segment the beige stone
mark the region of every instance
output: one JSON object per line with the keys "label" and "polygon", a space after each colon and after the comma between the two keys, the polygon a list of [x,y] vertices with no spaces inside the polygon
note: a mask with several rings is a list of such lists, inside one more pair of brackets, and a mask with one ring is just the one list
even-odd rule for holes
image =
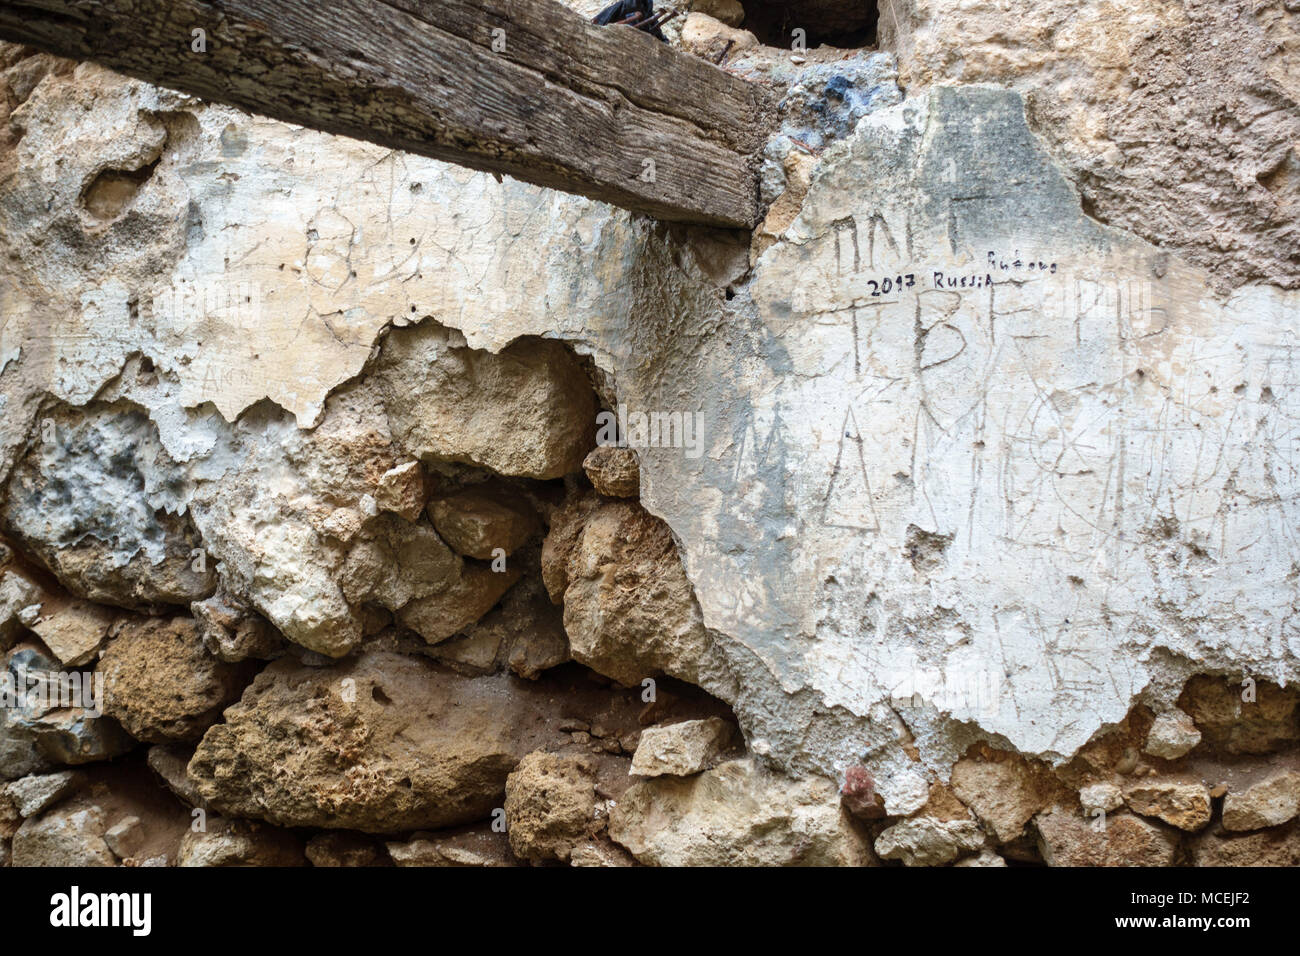
{"label": "beige stone", "polygon": [[940,820],[923,815],[901,821],[883,830],[874,842],[876,851],[883,859],[900,860],[907,866],[940,866],[950,863],[965,853],[979,850],[985,842],[985,835],[977,822],[968,819]]}
{"label": "beige stone", "polygon": [[1077,809],[1057,805],[1035,817],[1040,855],[1049,866],[1129,866],[1148,867],[1173,865],[1178,847],[1176,831],[1125,812],[1107,814],[1104,819],[1082,816]]}
{"label": "beige stone", "polygon": [[1019,756],[1006,755],[1004,759],[986,760],[962,759],[953,766],[951,784],[954,792],[992,831],[998,842],[1008,842],[1023,834],[1025,824],[1049,801],[1051,793]]}
{"label": "beige stone", "polygon": [[520,578],[522,571],[517,567],[508,567],[503,571],[494,571],[489,566],[466,563],[457,581],[439,592],[413,600],[401,609],[397,617],[403,625],[418,633],[429,643],[437,643],[468,628],[482,618]]}
{"label": "beige stone", "polygon": [[1300,772],[1293,770],[1285,770],[1274,773],[1263,780],[1254,783],[1243,791],[1230,791],[1224,799],[1222,823],[1225,829],[1234,831],[1255,830],[1286,823],[1300,814]]}
{"label": "beige stone", "polygon": [[340,572],[340,586],[345,597],[353,606],[372,601],[395,612],[414,601],[453,587],[462,578],[462,564],[429,524],[408,522],[386,513],[368,523],[352,540],[350,549]]}
{"label": "beige stone", "polygon": [[104,840],[119,861],[135,857],[145,844],[144,828],[139,818],[132,815],[120,819],[105,831]]}
{"label": "beige stone", "polygon": [[315,867],[359,867],[392,866],[392,861],[382,845],[368,835],[346,831],[334,831],[318,834],[307,841],[305,851],[308,859]]}
{"label": "beige stone", "polygon": [[56,773],[25,776],[4,786],[7,799],[11,801],[22,818],[29,818],[42,812],[77,790],[82,785],[83,777],[75,771],[61,771]]}
{"label": "beige stone", "polygon": [[222,663],[207,652],[193,617],[133,619],[124,620],[115,632],[95,672],[103,676],[105,688],[104,713],[118,720],[133,737],[148,742],[197,741],[207,728],[218,721],[224,708],[238,698],[251,674],[246,665]]}
{"label": "beige stone", "polygon": [[484,489],[471,488],[445,497],[436,498],[428,504],[429,515],[439,535],[460,555],[483,560],[496,559],[498,549],[508,556],[542,530],[536,514],[525,502],[499,489],[488,488]]}
{"label": "beige stone", "polygon": [[736,760],[689,778],[665,776],[648,779],[629,788],[610,815],[609,834],[643,864],[665,866],[727,866],[868,865],[872,860],[870,849],[840,804],[834,784],[815,778],[793,780],[762,770],[749,760]]}
{"label": "beige stone", "polygon": [[1143,816],[1155,817],[1184,830],[1195,831],[1209,823],[1212,815],[1211,797],[1207,786],[1200,783],[1185,783],[1174,781],[1155,780],[1147,783],[1128,786],[1124,790],[1124,798],[1128,808]]}
{"label": "beige stone", "polygon": [[374,495],[375,504],[379,510],[391,512],[410,522],[416,521],[424,507],[426,498],[426,481],[421,464],[417,461],[411,461],[390,469],[380,476]]}
{"label": "beige stone", "polygon": [[394,863],[400,867],[505,867],[518,866],[519,862],[512,856],[506,834],[495,830],[488,826],[476,826],[432,833],[417,833],[409,841],[395,841],[387,843],[387,850]]}
{"label": "beige stone", "polygon": [[692,12],[687,15],[681,34],[681,44],[686,51],[711,60],[719,58],[730,42],[730,53],[735,54],[758,46],[758,41],[752,32],[731,27],[704,12]]}
{"label": "beige stone", "polygon": [[464,348],[440,347],[429,342],[444,334],[427,324],[391,331],[374,370],[374,380],[381,393],[393,434],[412,455],[483,466],[503,475],[551,480],[576,471],[595,440],[595,395],[583,369],[565,346],[550,340],[520,340],[497,354]]}
{"label": "beige stone", "polygon": [[258,676],[241,701],[228,709],[224,722],[208,730],[187,770],[201,797],[223,814],[259,818],[284,826],[347,829],[384,833],[450,826],[486,818],[502,802],[507,777],[524,755],[559,736],[550,730],[567,701],[563,694],[506,675],[472,678],[456,675],[420,659],[375,649],[331,667],[306,667],[284,659],[272,663]]}
{"label": "beige stone", "polygon": [[1190,716],[1182,711],[1175,709],[1156,718],[1148,734],[1144,748],[1145,752],[1153,756],[1174,760],[1184,756],[1200,743],[1201,735]]}
{"label": "beige stone", "polygon": [[536,752],[526,756],[507,779],[504,809],[510,845],[515,857],[536,861],[552,859],[566,862],[577,844],[590,837],[604,825],[596,818],[595,764],[589,756],[560,756],[544,752]]}
{"label": "beige stone", "polygon": [[102,811],[96,807],[65,811],[57,808],[25,821],[14,836],[12,843],[12,865],[19,867],[37,866],[46,867],[114,867],[117,861],[104,839],[105,825]]}
{"label": "beige stone", "polygon": [[603,674],[630,686],[661,672],[689,681],[698,680],[698,669],[708,655],[708,636],[668,526],[631,501],[608,502],[590,514],[567,564],[568,587],[564,592],[564,623],[574,659]]}
{"label": "beige stone", "polygon": [[646,728],[641,732],[629,773],[633,775],[648,777],[665,775],[688,776],[709,770],[722,760],[725,753],[734,743],[737,733],[734,725],[720,718],[714,717]]}
{"label": "beige stone", "polygon": [[591,451],[583,462],[583,469],[597,492],[607,497],[637,498],[640,491],[640,466],[636,451],[632,449],[609,446],[601,446]]}
{"label": "beige stone", "polygon": [[20,618],[20,613],[32,606],[41,604],[46,592],[26,573],[12,566],[0,568],[0,651],[7,650],[20,636],[24,626]]}
{"label": "beige stone", "polygon": [[1271,866],[1288,867],[1300,866],[1300,827],[1292,825],[1238,834],[1229,833],[1212,829],[1192,840],[1190,844],[1191,863],[1196,866],[1233,867]]}
{"label": "beige stone", "polygon": [[80,667],[93,662],[116,616],[111,609],[86,601],[49,600],[43,603],[39,615],[30,621],[28,626],[66,667]]}
{"label": "beige stone", "polygon": [[1294,686],[1283,688],[1264,680],[1254,685],[1254,701],[1241,699],[1246,690],[1240,681],[1201,675],[1189,680],[1179,701],[1180,708],[1190,715],[1210,748],[1231,754],[1255,754],[1268,753],[1300,742],[1300,691]]}

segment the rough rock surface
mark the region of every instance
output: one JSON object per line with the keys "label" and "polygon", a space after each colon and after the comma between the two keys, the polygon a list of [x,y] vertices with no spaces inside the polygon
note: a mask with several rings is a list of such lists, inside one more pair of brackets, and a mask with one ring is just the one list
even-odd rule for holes
{"label": "rough rock surface", "polygon": [[901,861],[908,866],[937,866],[949,863],[965,853],[979,850],[985,842],[985,836],[976,821],[964,819],[942,821],[924,815],[904,820],[885,829],[875,841],[876,852],[884,859]]}
{"label": "rough rock surface", "polygon": [[1199,744],[1202,736],[1191,717],[1182,711],[1175,709],[1156,718],[1149,732],[1144,749],[1146,753],[1169,760],[1175,760],[1187,754]]}
{"label": "rough rock surface", "polygon": [[[406,861],[513,862],[506,835],[483,830],[518,758],[535,749],[597,758],[597,796],[620,805],[640,727],[734,713],[752,769],[633,783],[626,837],[643,860],[859,861],[872,855],[846,808],[901,847],[957,846],[958,859],[1102,863],[1285,860],[1294,822],[1236,834],[1170,785],[1208,788],[1228,806],[1292,764],[1300,741],[1293,354],[1300,295],[1299,36],[1290,0],[1076,1],[1022,10],[999,0],[881,0],[882,52],[733,45],[723,67],[778,90],[780,128],[760,157],[766,220],[753,237],[665,226],[591,202],[268,120],[27,51],[0,47],[0,649],[56,667],[95,653],[93,634],[49,649],[26,643],[62,594],[168,618],[192,608],[210,652],[225,662],[285,655],[199,747],[192,786],[248,814],[277,814],[299,826],[381,828]],[[541,616],[534,548],[510,556],[511,580],[445,547],[423,504],[497,482],[518,490],[546,527],[540,581],[564,618]],[[115,722],[71,707],[0,713],[0,776],[116,758],[135,745]],[[750,4],[689,4],[770,43],[798,16],[846,44],[850,5],[831,0]],[[692,438],[594,451],[597,408],[680,416]],[[460,697],[485,757],[438,737],[439,707]],[[628,858],[599,833],[569,849],[571,863],[618,864]],[[702,713],[672,713],[678,687],[666,674],[690,681],[724,701]],[[460,788],[435,813],[401,783]],[[151,834],[150,815],[103,801],[105,834],[131,815]],[[723,32],[697,15],[692,36],[711,57]],[[411,828],[465,821],[476,835],[410,834]],[[184,751],[156,752],[173,788]],[[993,850],[975,855],[969,807]],[[404,727],[440,761],[417,763]],[[1266,789],[1252,822],[1281,813]],[[151,836],[143,861],[177,855]],[[636,460],[639,495],[621,466]]]}
{"label": "rough rock surface", "polygon": [[1210,791],[1204,784],[1172,781],[1155,781],[1129,786],[1124,792],[1125,804],[1138,815],[1156,818],[1184,830],[1193,831],[1198,830],[1210,822],[1212,814]]}
{"label": "rough rock surface", "polygon": [[662,866],[865,865],[872,861],[871,851],[846,812],[841,809],[834,786],[822,780],[793,781],[764,771],[749,760],[736,760],[691,778],[657,777],[632,785],[614,809],[609,820],[610,836],[643,863]]}
{"label": "rough rock surface", "polygon": [[193,617],[184,616],[171,618],[127,619],[117,628],[95,671],[104,677],[105,693],[104,710],[138,740],[155,743],[197,741],[210,726],[218,721],[227,705],[237,700],[251,674],[246,666],[224,663],[208,653]]}
{"label": "rough rock surface", "polygon": [[1085,208],[1099,220],[1129,230],[1215,272],[1225,287],[1258,280],[1296,289],[1300,232],[1294,212],[1300,191],[1295,144],[1300,133],[1300,72],[1295,67],[1300,30],[1290,5],[1249,0],[1191,0],[1174,4],[1153,0],[1126,3],[1078,2],[1011,8],[995,0],[882,0],[881,35],[886,48],[898,51],[903,85],[995,82],[1026,90],[1032,119],[1081,190]]}
{"label": "rough rock surface", "polygon": [[708,639],[668,526],[633,503],[620,501],[602,505],[590,514],[568,560],[565,574],[568,584],[564,592],[564,624],[574,659],[628,686],[662,672],[689,681],[698,681],[701,663],[707,656]]}
{"label": "rough rock surface", "polygon": [[511,853],[506,834],[482,826],[434,833],[417,833],[410,840],[389,842],[386,848],[395,865],[402,867],[505,867],[520,865]]}
{"label": "rough rock surface", "polygon": [[568,862],[572,849],[599,828],[596,812],[595,768],[592,759],[584,756],[560,757],[546,752],[535,752],[525,757],[507,779],[504,810],[511,851],[521,859],[535,861],[551,859]]}
{"label": "rough rock surface", "polygon": [[528,505],[497,489],[471,489],[435,499],[428,506],[430,517],[440,536],[458,553],[468,557],[486,560],[494,558],[498,549],[509,556],[540,530],[540,523]]}
{"label": "rough rock surface", "polygon": [[[1280,687],[1270,682],[1261,682],[1256,686],[1245,686],[1240,682],[1198,675],[1190,680],[1183,692],[1180,706],[1191,716],[1206,742],[1216,749],[1231,754],[1262,754],[1300,742],[1300,687]],[[1243,699],[1250,694],[1254,700]]]}
{"label": "rough rock surface", "polygon": [[78,668],[93,662],[114,621],[115,615],[110,609],[87,601],[55,601],[41,602],[39,613],[27,619],[25,624],[59,660],[63,664],[70,668]]}
{"label": "rough rock surface", "polygon": [[1100,819],[1086,818],[1070,808],[1058,807],[1039,815],[1035,820],[1038,836],[1038,845],[1044,861],[1050,866],[1133,866],[1148,867],[1173,865],[1177,849],[1176,832],[1125,812],[1105,815],[1103,827]]}
{"label": "rough rock surface", "polygon": [[121,407],[91,419],[61,408],[48,411],[36,441],[12,473],[7,489],[6,525],[13,538],[44,563],[74,595],[121,606],[186,605],[209,594],[215,585],[214,568],[194,569],[195,553],[204,546],[186,516],[177,513],[173,488],[151,486],[156,460],[165,455],[148,415],[137,408]]}
{"label": "rough rock surface", "polygon": [[485,818],[500,802],[508,776],[523,756],[548,739],[548,726],[558,721],[561,702],[547,689],[503,675],[468,679],[392,651],[376,650],[328,668],[307,667],[285,660],[274,662],[258,675],[239,702],[227,710],[224,722],[209,729],[188,768],[202,798],[225,815],[258,818],[284,826],[350,829],[380,833],[449,826]]}
{"label": "rough rock surface", "polygon": [[1197,866],[1231,867],[1246,866],[1267,866],[1290,867],[1300,866],[1300,827],[1291,826],[1242,834],[1208,831],[1194,840],[1191,845],[1191,862]]}
{"label": "rough rock surface", "polygon": [[735,741],[736,731],[734,725],[720,718],[708,718],[646,728],[640,735],[630,770],[633,775],[648,777],[664,775],[688,776],[708,770],[717,764]]}
{"label": "rough rock surface", "polygon": [[102,811],[93,808],[64,812],[57,809],[25,821],[12,839],[13,866],[94,867],[109,867],[117,865],[116,858],[104,839],[105,826]]}
{"label": "rough rock surface", "polygon": [[1223,825],[1225,829],[1237,831],[1261,829],[1285,823],[1300,815],[1300,773],[1292,769],[1278,772],[1240,792],[1230,792],[1226,795],[1223,807]]}
{"label": "rough rock surface", "polygon": [[636,498],[640,491],[640,468],[636,453],[632,449],[607,446],[600,446],[589,453],[583,463],[583,469],[597,492],[604,496],[622,498]]}
{"label": "rough rock surface", "polygon": [[269,866],[278,867],[306,866],[307,862],[301,840],[291,833],[256,822],[219,819],[208,819],[205,830],[187,833],[181,843],[177,865],[183,867]]}
{"label": "rough rock surface", "polygon": [[999,754],[996,759],[983,760],[963,759],[953,766],[951,777],[951,785],[956,796],[972,810],[993,832],[1000,842],[1008,842],[1020,836],[1027,822],[1048,803],[1052,795],[1050,786],[1022,760],[1013,755]]}

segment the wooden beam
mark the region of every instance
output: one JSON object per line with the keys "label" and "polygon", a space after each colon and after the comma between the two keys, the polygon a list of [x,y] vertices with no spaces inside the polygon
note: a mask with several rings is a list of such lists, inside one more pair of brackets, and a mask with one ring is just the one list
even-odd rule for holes
{"label": "wooden beam", "polygon": [[[657,218],[727,227],[752,227],[758,219],[757,153],[764,140],[768,101],[765,91],[627,26],[598,27],[554,0],[0,0],[0,36],[59,55],[103,64],[137,78],[282,120],[598,199]],[[204,30],[206,52],[195,52],[195,30]]]}

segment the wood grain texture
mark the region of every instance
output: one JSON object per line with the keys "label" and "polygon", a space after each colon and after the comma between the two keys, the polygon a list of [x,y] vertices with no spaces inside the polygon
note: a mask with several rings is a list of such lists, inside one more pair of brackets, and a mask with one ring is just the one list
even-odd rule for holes
{"label": "wood grain texture", "polygon": [[[657,218],[727,227],[752,227],[758,219],[757,153],[765,137],[768,99],[763,90],[628,27],[597,27],[553,0],[104,0],[0,0],[0,37],[73,58],[95,61],[135,77],[282,120],[598,199]],[[194,29],[206,31],[206,52],[191,51]],[[492,50],[496,30],[505,43],[504,50]]]}

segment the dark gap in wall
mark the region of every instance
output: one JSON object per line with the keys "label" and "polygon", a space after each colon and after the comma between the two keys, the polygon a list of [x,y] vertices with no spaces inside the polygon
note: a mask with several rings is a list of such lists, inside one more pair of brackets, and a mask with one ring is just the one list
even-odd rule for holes
{"label": "dark gap in wall", "polygon": [[804,41],[809,49],[823,44],[844,49],[872,48],[877,44],[878,0],[739,0],[746,15],[741,27],[755,34],[761,44],[789,49],[794,42],[794,30],[801,29],[805,32]]}

